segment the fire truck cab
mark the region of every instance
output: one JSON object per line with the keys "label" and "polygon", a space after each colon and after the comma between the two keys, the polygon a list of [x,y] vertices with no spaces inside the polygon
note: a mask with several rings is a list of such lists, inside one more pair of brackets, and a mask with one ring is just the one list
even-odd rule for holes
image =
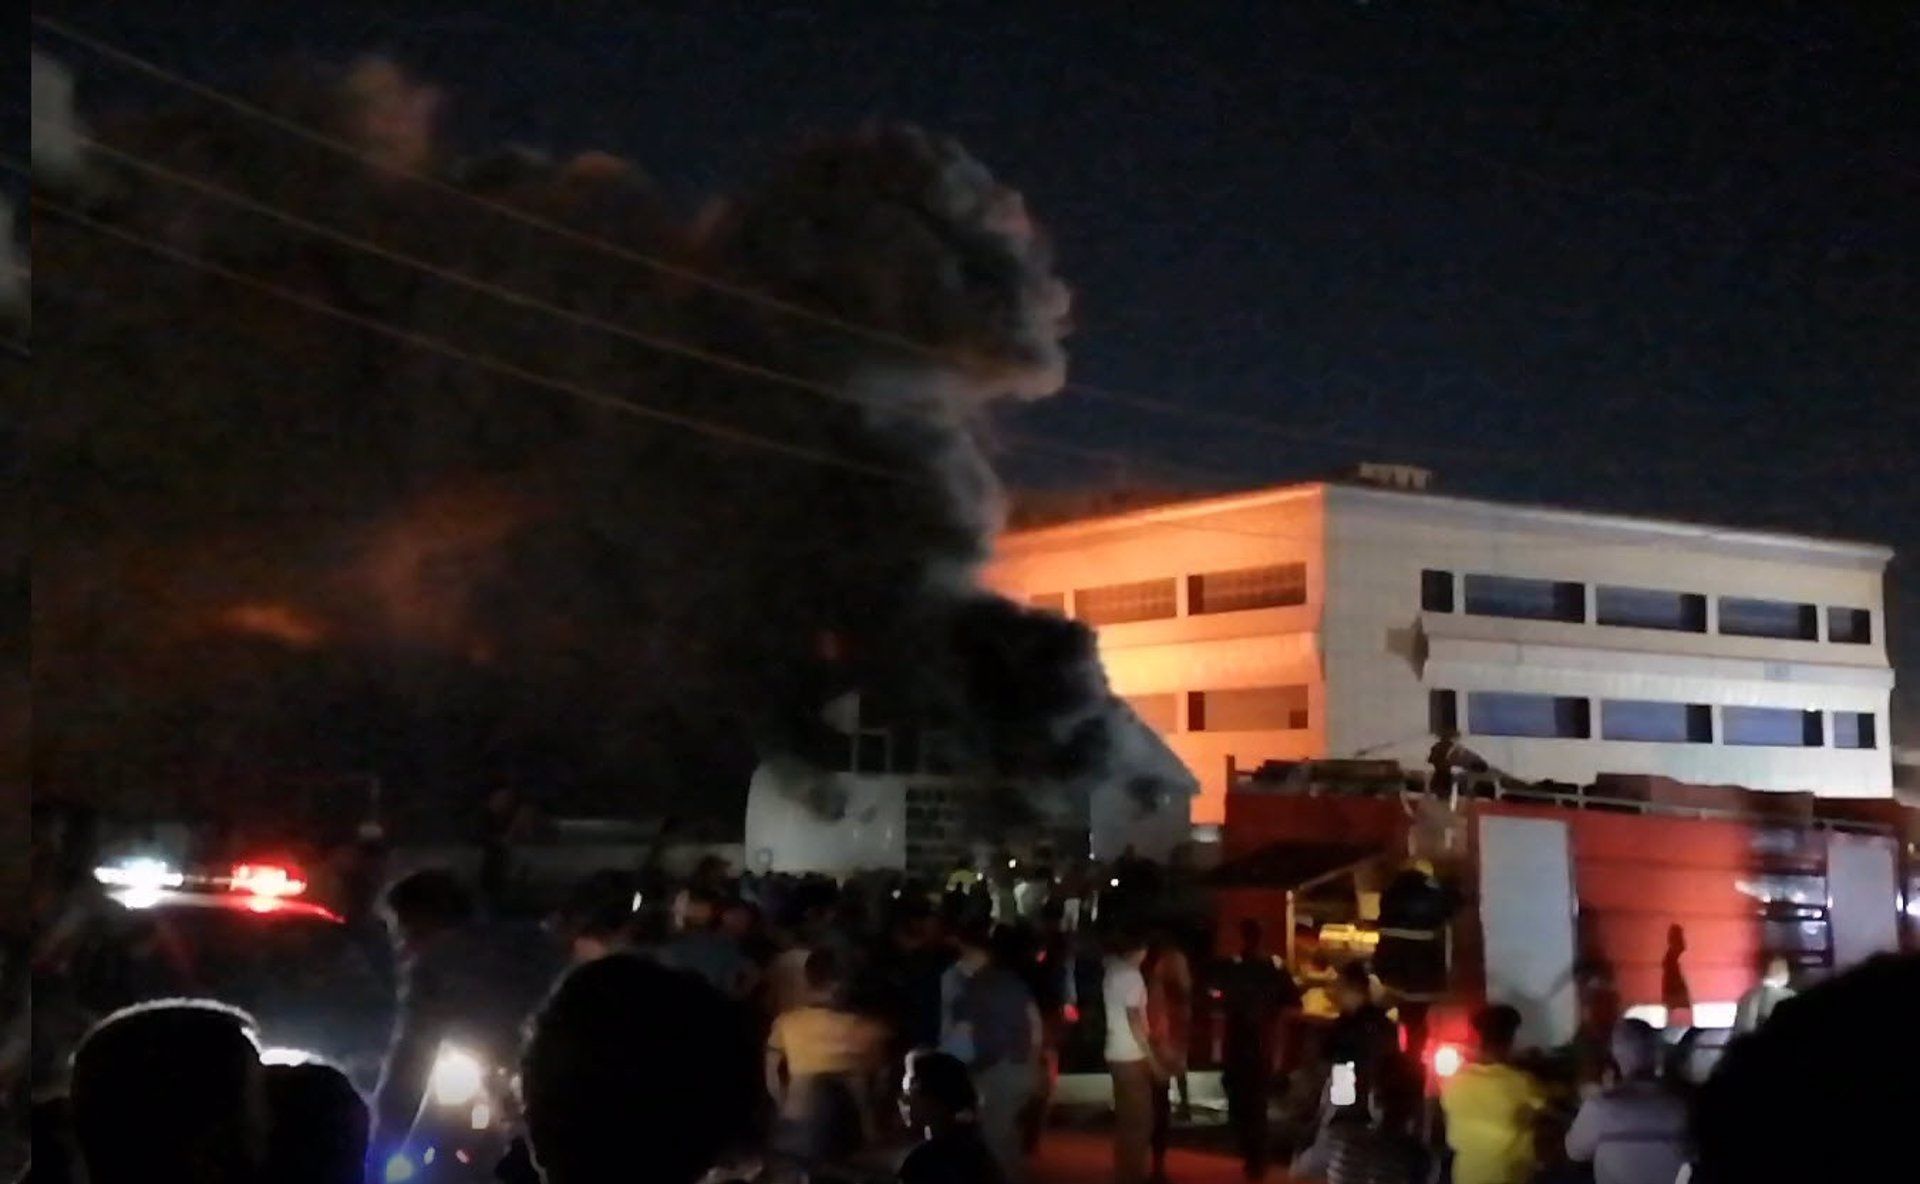
{"label": "fire truck cab", "polygon": [[[1307,761],[1230,768],[1221,866],[1213,873],[1221,949],[1230,949],[1240,920],[1255,917],[1275,938],[1284,933],[1287,965],[1304,986],[1353,957],[1373,958],[1386,1001],[1425,1018],[1409,1036],[1442,1077],[1464,1047],[1467,1015],[1486,1002],[1510,1003],[1523,1015],[1522,1046],[1566,1049],[1582,1032],[1602,1034],[1618,1015],[1637,1015],[1672,1034],[1691,1031],[1706,1052],[1734,1025],[1736,1006],[1774,956],[1788,960],[1797,985],[1807,985],[1880,952],[1920,948],[1920,812],[1889,800],[1833,798],[1688,785],[1653,777],[1602,777],[1594,786],[1528,785],[1493,776],[1467,781],[1443,798],[1429,792],[1425,775],[1382,761]],[[1395,914],[1394,881],[1411,867],[1430,873],[1447,899],[1444,922],[1425,933]],[[1409,988],[1407,966],[1430,968]]]}

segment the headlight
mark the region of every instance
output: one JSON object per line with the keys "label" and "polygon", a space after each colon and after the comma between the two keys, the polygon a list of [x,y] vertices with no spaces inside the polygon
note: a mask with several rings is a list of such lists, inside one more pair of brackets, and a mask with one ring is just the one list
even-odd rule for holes
{"label": "headlight", "polygon": [[457,1047],[445,1046],[438,1054],[430,1078],[429,1088],[436,1103],[446,1106],[459,1106],[471,1102],[479,1096],[484,1088],[485,1070],[481,1061],[473,1054]]}

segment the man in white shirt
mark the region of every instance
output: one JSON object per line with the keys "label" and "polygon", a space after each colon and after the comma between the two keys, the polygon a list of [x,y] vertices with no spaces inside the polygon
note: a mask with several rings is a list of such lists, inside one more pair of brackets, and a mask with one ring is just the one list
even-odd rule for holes
{"label": "man in white shirt", "polygon": [[1147,991],[1141,967],[1146,955],[1146,943],[1137,936],[1122,936],[1112,945],[1103,980],[1103,1005],[1106,1022],[1105,1055],[1112,1079],[1115,1111],[1115,1184],[1141,1184],[1148,1176],[1153,1117],[1152,1090],[1166,1088],[1166,1077],[1153,1056],[1146,1015]]}
{"label": "man in white shirt", "polygon": [[1684,1100],[1656,1079],[1661,1046],[1659,1034],[1642,1020],[1628,1018],[1616,1025],[1611,1042],[1612,1055],[1622,1077],[1618,1083],[1584,1103],[1566,1137],[1567,1156],[1576,1163],[1592,1163],[1596,1184],[1667,1184],[1675,1180],[1687,1158],[1687,1112]]}

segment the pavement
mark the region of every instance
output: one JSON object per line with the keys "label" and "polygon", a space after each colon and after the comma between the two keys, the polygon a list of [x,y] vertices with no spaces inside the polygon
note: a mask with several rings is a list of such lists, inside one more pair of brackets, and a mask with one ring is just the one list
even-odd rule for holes
{"label": "pavement", "polygon": [[[1031,1184],[1098,1184],[1112,1179],[1112,1137],[1108,1130],[1058,1127],[1047,1131],[1029,1176]],[[1238,1159],[1227,1151],[1198,1146],[1175,1145],[1169,1152],[1167,1168],[1169,1184],[1244,1184]],[[1269,1172],[1268,1184],[1287,1184],[1283,1173]]]}

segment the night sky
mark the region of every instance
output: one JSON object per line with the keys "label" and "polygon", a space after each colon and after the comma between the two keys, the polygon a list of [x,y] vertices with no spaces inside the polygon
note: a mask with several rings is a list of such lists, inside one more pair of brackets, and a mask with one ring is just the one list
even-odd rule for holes
{"label": "night sky", "polygon": [[[1894,572],[1894,639],[1909,700],[1920,677],[1920,150],[1920,15],[1897,4],[1335,3],[1265,4],[427,4],[55,3],[39,9],[195,79],[234,88],[290,55],[336,61],[380,51],[448,91],[450,137],[474,148],[511,140],[563,153],[598,148],[630,157],[692,209],[704,195],[751,178],[798,136],[889,116],[951,133],[1018,189],[1051,231],[1078,301],[1072,389],[1015,417],[1013,444],[1004,465],[1016,484],[1140,480],[1228,486],[1325,474],[1366,458],[1432,466],[1443,490],[1883,540],[1907,553]],[[170,95],[46,34],[35,35],[78,73],[84,110],[151,104]],[[1131,396],[1200,408],[1199,417],[1151,412]]]}

